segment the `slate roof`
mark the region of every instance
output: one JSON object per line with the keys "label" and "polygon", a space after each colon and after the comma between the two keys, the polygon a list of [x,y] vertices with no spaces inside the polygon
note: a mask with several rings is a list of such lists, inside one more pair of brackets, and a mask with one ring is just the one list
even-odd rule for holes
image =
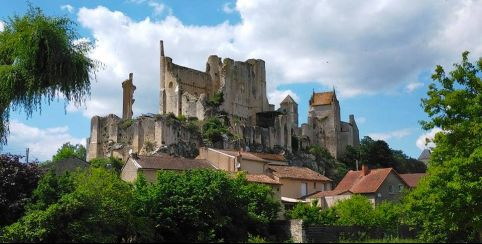
{"label": "slate roof", "polygon": [[422,177],[423,177],[427,174],[423,173],[414,173],[412,174],[400,174],[400,175],[408,185],[411,188],[413,188],[417,186]]}
{"label": "slate roof", "polygon": [[422,161],[427,160],[429,160],[431,154],[430,150],[426,149],[424,149],[420,155],[418,159],[418,160]]}
{"label": "slate roof", "polygon": [[323,92],[321,93],[314,93],[311,98],[309,102],[310,102],[310,106],[323,105],[328,105],[332,103],[334,95],[334,92]]}
{"label": "slate roof", "polygon": [[262,174],[248,174],[247,173],[246,178],[249,182],[261,183],[266,184],[276,185],[280,185],[282,184],[278,181],[266,175]]}
{"label": "slate roof", "polygon": [[365,176],[362,175],[362,171],[354,171],[350,170],[341,181],[333,191],[337,191],[344,192],[349,191],[353,193],[375,193],[380,187],[385,180],[392,172],[399,177],[401,181],[408,185],[400,175],[392,168],[383,168],[379,169],[373,169]]}
{"label": "slate roof", "polygon": [[143,169],[157,169],[178,170],[201,169],[215,169],[215,167],[205,160],[193,159],[189,159],[180,157],[176,157],[161,155],[157,155],[153,156],[138,156],[138,158],[132,159]]}
{"label": "slate roof", "polygon": [[70,158],[65,158],[55,162],[51,166],[55,173],[58,175],[62,174],[68,171],[74,171],[78,169],[83,169],[89,166],[89,165],[86,161],[79,159],[75,157],[68,157]]}
{"label": "slate roof", "polygon": [[287,97],[279,104],[292,103],[297,104],[294,100],[290,95],[285,96]]}
{"label": "slate roof", "polygon": [[272,170],[272,174],[278,178],[297,179],[316,181],[332,181],[332,180],[310,169],[305,167],[289,166],[269,165],[268,168]]}

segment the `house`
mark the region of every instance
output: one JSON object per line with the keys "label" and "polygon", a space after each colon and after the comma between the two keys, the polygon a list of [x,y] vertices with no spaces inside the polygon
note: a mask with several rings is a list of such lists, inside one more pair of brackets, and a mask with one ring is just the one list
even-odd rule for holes
{"label": "house", "polygon": [[[237,151],[226,150],[207,148],[201,148],[200,153],[197,159],[205,160],[217,168],[230,172],[246,171],[248,180],[258,179],[256,182],[273,186],[275,181],[279,188],[279,195],[288,202],[291,200],[297,202],[299,197],[318,191],[322,191],[331,190],[331,179],[328,178],[308,168],[303,167],[289,166],[284,156],[276,154],[260,153]],[[275,195],[277,189],[275,186]]]}
{"label": "house", "polygon": [[408,185],[410,189],[412,189],[416,187],[421,179],[422,178],[427,174],[425,173],[414,173],[412,174],[400,174],[400,175]]}
{"label": "house", "polygon": [[217,168],[205,160],[190,159],[179,157],[174,157],[166,155],[138,156],[133,153],[127,160],[122,169],[121,174],[121,179],[128,182],[132,182],[136,180],[138,173],[142,173],[145,177],[147,181],[152,182],[156,181],[157,177],[157,172],[160,170],[171,170],[180,171],[194,169],[215,169]]}
{"label": "house", "polygon": [[63,174],[68,171],[73,171],[86,168],[90,165],[85,161],[75,157],[70,157],[68,158],[64,158],[52,163],[53,164],[49,167],[55,172],[55,174],[59,175]]}
{"label": "house", "polygon": [[308,201],[317,200],[320,207],[332,207],[336,202],[349,198],[354,194],[360,194],[366,196],[373,205],[377,205],[384,201],[397,201],[403,189],[411,187],[393,168],[369,169],[367,165],[363,165],[361,171],[354,171],[350,170],[344,177],[333,191],[319,192],[300,198]]}
{"label": "house", "polygon": [[266,171],[269,161],[263,159],[251,153],[238,151],[217,149],[202,147],[204,148],[200,148],[200,153],[196,159],[206,160],[220,169],[230,172],[245,171],[249,174],[262,174]]}
{"label": "house", "polygon": [[279,165],[269,165],[266,173],[269,175],[281,184],[281,196],[287,198],[297,199],[305,195],[320,191],[327,191],[331,190],[331,184],[332,180],[308,168],[304,167],[291,166]]}

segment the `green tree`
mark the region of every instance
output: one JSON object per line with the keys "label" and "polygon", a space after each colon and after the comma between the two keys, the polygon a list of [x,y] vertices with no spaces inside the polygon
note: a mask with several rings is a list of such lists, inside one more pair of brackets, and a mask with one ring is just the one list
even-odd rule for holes
{"label": "green tree", "polygon": [[229,136],[229,132],[228,128],[225,124],[220,118],[216,117],[211,117],[204,121],[204,123],[202,127],[202,136],[206,144],[213,146],[214,146],[223,142],[224,138],[224,136]]}
{"label": "green tree", "polygon": [[432,242],[458,242],[477,241],[479,232],[482,228],[482,168],[482,118],[481,114],[482,108],[482,57],[473,65],[468,59],[468,52],[463,52],[461,63],[454,64],[454,69],[447,74],[441,66],[437,66],[432,76],[433,82],[429,87],[426,98],[422,99],[422,105],[431,120],[421,122],[424,129],[440,128],[444,131],[436,134],[434,141],[436,145],[430,159],[428,174],[419,184],[416,189],[410,192],[404,201],[408,216],[408,222],[421,226],[421,236],[424,240]]}
{"label": "green tree", "polygon": [[322,209],[320,207],[316,206],[316,202],[311,204],[301,203],[297,203],[294,208],[290,211],[288,213],[289,218],[294,219],[299,219],[303,220],[303,223],[310,225],[310,224],[319,225],[332,225],[336,223],[336,217],[335,213],[334,208]]}
{"label": "green tree", "polygon": [[242,174],[234,178],[224,172],[209,170],[194,170],[185,172],[180,172],[163,171],[159,173],[157,182],[149,185],[142,176],[135,184],[134,191],[135,203],[133,209],[137,210],[137,216],[148,217],[146,222],[150,222],[155,234],[153,241],[184,242],[245,241],[250,233],[254,234],[261,229],[260,225],[266,224],[276,218],[279,207],[278,201],[274,200],[271,189],[267,186],[248,183]]}
{"label": "green tree", "polygon": [[336,214],[338,218],[336,223],[340,225],[349,225],[366,226],[370,227],[375,225],[376,221],[374,213],[374,208],[367,198],[363,196],[359,195],[354,195],[350,198],[345,200],[340,201],[334,206]]}
{"label": "green tree", "polygon": [[0,157],[0,227],[14,222],[24,214],[25,206],[29,200],[40,178],[41,172],[35,163],[21,163],[19,160],[21,156],[6,154],[2,154]]}
{"label": "green tree", "polygon": [[356,166],[355,162],[359,159],[359,167],[363,164],[367,164],[372,168],[383,168],[392,167],[399,173],[423,173],[426,171],[426,167],[424,163],[408,156],[401,151],[392,149],[389,146],[384,140],[374,140],[366,135],[360,142],[360,146],[356,148],[355,147],[347,146],[347,152],[341,160],[349,169],[355,170]]}
{"label": "green tree", "polygon": [[114,172],[99,168],[89,169],[71,175],[73,183],[72,191],[64,194],[56,201],[50,204],[39,209],[33,209],[13,225],[7,226],[3,231],[3,235],[0,241],[7,242],[125,242],[136,240],[136,224],[140,222],[131,214],[132,196],[131,186],[119,179]]}
{"label": "green tree", "polygon": [[86,160],[86,149],[83,145],[79,144],[73,145],[69,143],[71,142],[66,142],[68,143],[63,144],[61,148],[58,149],[55,155],[54,154],[51,161],[56,162],[60,160],[72,157],[75,157],[79,159]]}
{"label": "green tree", "polygon": [[90,166],[93,167],[99,168],[112,169],[116,171],[118,173],[120,173],[124,164],[121,159],[117,158],[110,156],[112,157],[106,158],[96,158],[89,161]]}
{"label": "green tree", "polygon": [[15,15],[6,21],[4,29],[0,34],[0,145],[5,144],[8,133],[8,125],[10,110],[24,110],[29,118],[33,112],[41,109],[42,101],[53,101],[61,93],[67,102],[73,102],[77,105],[81,104],[90,91],[90,82],[98,63],[86,56],[93,45],[85,40],[81,41],[74,27],[74,23],[66,17],[46,17],[40,9],[30,6],[28,12],[22,16]]}

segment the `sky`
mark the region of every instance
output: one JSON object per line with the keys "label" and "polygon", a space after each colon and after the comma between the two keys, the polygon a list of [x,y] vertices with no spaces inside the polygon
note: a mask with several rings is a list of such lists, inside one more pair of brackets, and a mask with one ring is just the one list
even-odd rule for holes
{"label": "sky", "polygon": [[[129,72],[134,74],[135,93],[134,116],[158,112],[159,90],[159,40],[163,40],[166,56],[172,56],[174,63],[204,71],[208,56],[213,54],[242,61],[252,58],[263,59],[266,64],[268,101],[277,106],[287,94],[291,95],[299,105],[299,122],[306,122],[309,98],[313,91],[319,92],[335,90],[340,103],[342,120],[347,122],[349,114],[355,114],[361,137],[366,136],[387,141],[391,148],[404,151],[407,155],[417,158],[425,146],[425,138],[430,138],[439,130],[423,131],[418,121],[428,119],[421,106],[421,99],[425,97],[435,65],[442,65],[447,71],[452,69],[452,63],[460,62],[462,51],[471,51],[469,59],[473,61],[482,56],[482,1],[414,0],[407,1],[375,0],[363,1],[349,0],[308,0],[304,1],[278,0],[251,1],[247,0],[192,0],[116,0],[107,1],[31,0],[32,5],[39,7],[48,15],[70,17],[75,23],[80,36],[94,43],[95,47],[89,55],[103,64],[92,84],[91,95],[83,106],[79,107],[67,103],[61,98],[49,105],[45,103],[41,111],[28,118],[21,110],[11,113],[10,132],[7,145],[0,150],[23,155],[28,147],[31,159],[48,160],[64,142],[84,144],[90,133],[90,119],[95,115],[104,116],[111,113],[121,116],[122,104],[121,82],[128,78]],[[0,0],[0,32],[10,16],[24,14],[27,9],[27,1]]]}

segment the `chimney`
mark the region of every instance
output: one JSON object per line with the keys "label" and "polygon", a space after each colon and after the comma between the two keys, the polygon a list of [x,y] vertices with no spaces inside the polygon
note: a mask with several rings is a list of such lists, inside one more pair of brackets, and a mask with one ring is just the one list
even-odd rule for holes
{"label": "chimney", "polygon": [[365,176],[369,174],[369,169],[367,164],[364,164],[362,165],[361,176]]}

